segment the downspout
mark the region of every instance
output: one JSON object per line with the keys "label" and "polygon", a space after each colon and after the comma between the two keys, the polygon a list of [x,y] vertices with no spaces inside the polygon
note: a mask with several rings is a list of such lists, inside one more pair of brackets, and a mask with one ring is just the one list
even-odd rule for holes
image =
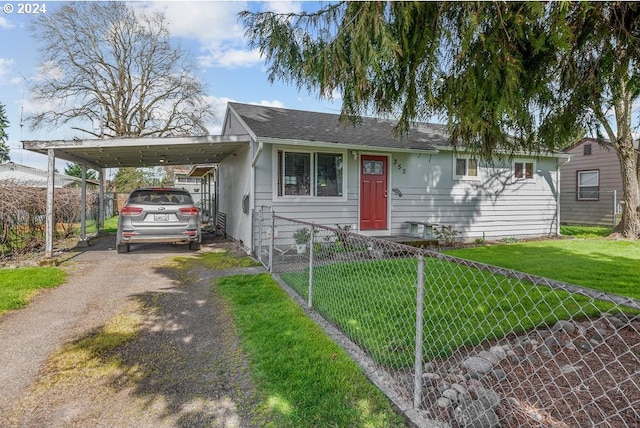
{"label": "downspout", "polygon": [[[258,148],[253,157],[251,165],[251,178],[252,188],[250,194],[250,207],[249,211],[251,214],[251,233],[252,237],[255,226],[254,222],[255,218],[254,214],[255,208],[256,170],[256,165],[260,157],[263,150],[264,146],[263,142],[258,142]],[[251,238],[249,248],[250,254],[254,253],[254,240]]]}
{"label": "downspout", "polygon": [[556,196],[556,235],[561,237],[560,226],[560,209],[561,211],[560,202],[560,168],[570,162],[571,158],[568,156],[564,162],[560,163],[560,157],[556,161],[557,166],[556,169],[556,189],[557,187]]}

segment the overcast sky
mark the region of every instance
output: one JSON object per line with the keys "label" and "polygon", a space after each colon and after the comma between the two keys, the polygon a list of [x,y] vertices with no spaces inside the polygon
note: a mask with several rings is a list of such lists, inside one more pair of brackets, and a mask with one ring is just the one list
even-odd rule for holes
{"label": "overcast sky", "polygon": [[[219,134],[222,119],[228,101],[262,104],[296,109],[338,113],[340,109],[340,100],[330,101],[320,101],[316,93],[299,92],[294,85],[268,82],[264,63],[257,52],[249,49],[242,25],[238,18],[238,13],[243,10],[299,11],[303,9],[317,9],[318,3],[293,1],[254,2],[236,1],[188,1],[150,2],[136,1],[131,3],[135,8],[164,10],[169,20],[171,33],[177,43],[187,50],[198,66],[198,76],[205,83],[208,95],[217,112],[217,120],[209,125],[210,134]],[[30,101],[26,83],[35,76],[40,62],[38,44],[29,31],[29,22],[36,16],[26,13],[18,14],[19,1],[0,1],[1,5],[5,6],[0,14],[0,103],[4,104],[10,124],[8,131],[11,160],[16,162],[38,167],[46,167],[46,157],[22,150],[20,140],[70,139],[81,136],[66,128],[32,131],[27,124],[21,127],[21,118],[33,113],[33,105]],[[54,12],[63,2],[42,1],[36,3],[45,5],[46,13]],[[59,164],[58,169],[65,167]]]}

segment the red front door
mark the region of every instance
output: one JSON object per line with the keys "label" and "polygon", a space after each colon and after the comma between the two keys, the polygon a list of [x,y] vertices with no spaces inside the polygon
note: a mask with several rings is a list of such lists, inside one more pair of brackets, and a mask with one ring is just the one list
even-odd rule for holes
{"label": "red front door", "polygon": [[383,156],[361,155],[360,213],[360,230],[382,230],[387,229],[387,157]]}

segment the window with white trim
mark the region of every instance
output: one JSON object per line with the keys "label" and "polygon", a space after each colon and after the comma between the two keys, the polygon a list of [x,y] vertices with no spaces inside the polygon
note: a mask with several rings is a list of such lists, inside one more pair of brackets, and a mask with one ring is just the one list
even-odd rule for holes
{"label": "window with white trim", "polygon": [[599,200],[599,170],[593,170],[591,171],[578,171],[577,174],[578,200]]}
{"label": "window with white trim", "polygon": [[517,181],[528,181],[534,179],[535,164],[533,161],[515,160],[513,164],[514,179]]}
{"label": "window with white trim", "polygon": [[479,173],[478,162],[476,158],[466,156],[454,156],[454,178],[459,179],[478,179]]}
{"label": "window with white trim", "polygon": [[344,193],[343,185],[344,179],[344,153],[339,153],[304,151],[297,151],[277,150],[277,193],[277,197],[297,196],[320,197],[342,197]]}

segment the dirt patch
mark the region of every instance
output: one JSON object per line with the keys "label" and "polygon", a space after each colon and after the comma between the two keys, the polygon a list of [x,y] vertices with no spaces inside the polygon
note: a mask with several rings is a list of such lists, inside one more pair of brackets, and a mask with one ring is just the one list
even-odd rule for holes
{"label": "dirt patch", "polygon": [[[125,255],[116,255],[111,242],[98,254],[77,256],[65,269],[72,271],[70,282],[60,288],[73,288],[73,282],[83,275],[87,282],[101,280],[102,284],[83,284],[87,287],[122,292],[119,296],[110,296],[110,301],[88,299],[73,314],[77,319],[57,341],[67,351],[92,353],[89,359],[70,366],[68,361],[61,366],[57,357],[47,357],[36,371],[31,382],[22,389],[17,388],[15,397],[4,405],[0,420],[1,426],[94,427],[180,427],[193,426],[256,427],[265,425],[256,410],[257,401],[246,358],[242,351],[227,307],[211,286],[211,276],[198,272],[188,275],[193,281],[181,284],[166,266],[172,256],[186,257],[197,254],[186,249],[169,246],[150,246]],[[100,352],[86,345],[92,338],[101,333],[106,321],[127,314],[142,317],[138,335],[110,352]],[[237,255],[245,254],[229,241],[212,240],[204,243],[202,251],[228,250]],[[88,328],[79,326],[90,313]],[[103,314],[100,304],[111,308]],[[42,295],[39,304],[48,297]]]}
{"label": "dirt patch", "polygon": [[[477,391],[495,390],[500,400],[487,411],[495,415],[500,427],[507,428],[560,428],[598,426],[617,428],[640,427],[640,317],[625,318],[621,313],[621,317],[606,316],[597,319],[575,322],[570,332],[539,329],[487,343],[468,349],[458,350],[450,359],[428,363],[430,373],[425,379],[424,408],[432,418],[448,422],[452,428],[463,426],[454,418],[455,410],[464,400],[479,399]],[[482,356],[489,360],[496,356],[495,348],[504,354],[495,361],[491,369],[479,372],[463,368],[465,360]],[[455,398],[447,405],[440,405],[438,400],[445,396]],[[458,397],[452,390],[462,393]]]}

